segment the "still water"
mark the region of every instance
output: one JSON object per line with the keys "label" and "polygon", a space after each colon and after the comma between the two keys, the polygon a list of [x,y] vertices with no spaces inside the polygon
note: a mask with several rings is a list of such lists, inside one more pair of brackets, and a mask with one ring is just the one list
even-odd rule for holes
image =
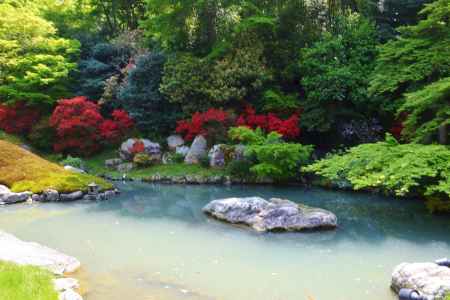
{"label": "still water", "polygon": [[[405,261],[430,261],[450,254],[450,220],[446,217],[429,216],[420,201],[395,200],[371,195],[289,187],[255,187],[177,186],[134,183],[120,186],[123,195],[107,202],[81,202],[61,204],[30,204],[0,207],[0,228],[21,238],[38,242],[77,257],[84,267],[74,276],[81,280],[86,300],[323,300],[391,300],[396,299],[389,289],[390,275],[395,265]],[[309,233],[260,234],[247,229],[235,227],[209,219],[202,214],[201,209],[208,201],[231,196],[243,196],[280,197],[331,210],[338,216],[340,225],[336,231]]]}

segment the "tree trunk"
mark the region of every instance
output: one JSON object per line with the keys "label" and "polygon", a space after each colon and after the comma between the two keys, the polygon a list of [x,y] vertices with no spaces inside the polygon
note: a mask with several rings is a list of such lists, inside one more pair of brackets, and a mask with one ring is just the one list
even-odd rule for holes
{"label": "tree trunk", "polygon": [[443,145],[447,145],[449,141],[449,138],[448,125],[441,125],[439,129],[439,135],[438,133],[439,139],[439,143]]}

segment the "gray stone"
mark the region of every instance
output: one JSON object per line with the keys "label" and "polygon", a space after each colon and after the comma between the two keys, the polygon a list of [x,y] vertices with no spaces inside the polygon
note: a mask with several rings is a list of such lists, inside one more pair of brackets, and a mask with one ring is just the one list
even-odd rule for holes
{"label": "gray stone", "polygon": [[27,201],[27,200],[31,197],[32,193],[28,192],[17,193],[11,192],[9,188],[5,186],[1,185],[0,186],[0,205],[11,204],[13,204]]}
{"label": "gray stone", "polygon": [[134,167],[133,163],[124,163],[117,166],[117,171],[121,172],[122,173],[126,173],[132,171]]}
{"label": "gray stone", "polygon": [[176,149],[176,153],[179,154],[183,155],[183,157],[187,157],[185,156],[189,153],[190,147],[186,146],[180,146],[182,147],[177,147]]}
{"label": "gray stone", "polygon": [[115,158],[117,159],[111,159],[105,160],[105,166],[108,168],[113,169],[117,168],[117,166],[123,163],[123,160],[119,158]]}
{"label": "gray stone", "polygon": [[84,194],[82,191],[77,191],[72,193],[66,194],[60,194],[60,201],[64,201],[66,202],[71,201],[75,201],[83,198]]}
{"label": "gray stone", "polygon": [[445,299],[445,295],[450,292],[450,268],[440,266],[434,263],[402,263],[394,269],[391,282],[391,288],[398,293],[400,289],[405,288],[413,289],[419,291],[421,295],[426,297],[427,300],[441,300]]}
{"label": "gray stone", "polygon": [[80,267],[80,262],[75,258],[36,243],[22,241],[10,234],[0,231],[0,261],[6,261],[15,263],[21,265],[31,265],[45,268],[57,275],[62,275],[65,273],[72,273]]}
{"label": "gray stone", "polygon": [[59,295],[59,300],[83,300],[83,298],[77,293],[71,289],[68,290],[63,292]]}
{"label": "gray stone", "polygon": [[42,201],[43,197],[41,195],[37,194],[33,194],[31,198],[33,202],[37,202]]}
{"label": "gray stone", "polygon": [[207,142],[205,138],[201,135],[198,135],[194,140],[190,148],[190,149],[185,158],[185,163],[188,164],[198,164],[201,157],[206,155],[207,153]]}
{"label": "gray stone", "polygon": [[64,165],[64,169],[71,172],[81,174],[87,173],[83,170],[69,165],[65,166]]}
{"label": "gray stone", "polygon": [[211,216],[224,221],[235,224],[245,224],[258,231],[264,232],[267,231],[296,231],[320,229],[333,229],[337,227],[337,217],[332,213],[322,209],[309,207],[301,204],[297,204],[288,200],[276,199],[274,198],[269,201],[259,197],[251,197],[247,198],[232,198],[217,200],[211,202],[203,208],[203,212]]}
{"label": "gray stone", "polygon": [[225,166],[225,153],[223,149],[224,147],[224,145],[216,145],[212,147],[208,154],[208,155],[210,162],[210,166],[214,168],[221,168]]}
{"label": "gray stone", "polygon": [[60,196],[58,192],[58,191],[52,189],[48,189],[47,191],[46,189],[42,195],[43,197],[42,201],[49,202],[55,202],[60,201]]}
{"label": "gray stone", "polygon": [[113,198],[116,194],[116,192],[112,190],[108,191],[105,191],[104,194],[103,192],[104,196],[105,199],[109,199]]}
{"label": "gray stone", "polygon": [[245,152],[246,148],[245,145],[236,145],[234,149],[233,158],[233,160],[237,160],[239,161],[244,159],[245,157]]}
{"label": "gray stone", "polygon": [[79,281],[73,278],[56,278],[58,279],[54,279],[53,282],[55,290],[59,292],[63,292],[67,290],[78,289],[79,287]]}
{"label": "gray stone", "polygon": [[167,138],[167,144],[170,150],[174,151],[175,150],[179,147],[184,145],[184,141],[182,137],[179,135],[172,135]]}

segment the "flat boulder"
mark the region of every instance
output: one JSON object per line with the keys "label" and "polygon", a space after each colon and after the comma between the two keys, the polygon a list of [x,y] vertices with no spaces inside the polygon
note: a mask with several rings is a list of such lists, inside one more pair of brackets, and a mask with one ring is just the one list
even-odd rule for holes
{"label": "flat boulder", "polygon": [[287,200],[273,198],[268,201],[259,197],[249,197],[247,198],[232,198],[216,200],[211,202],[203,208],[203,212],[217,219],[234,224],[245,224],[260,232],[273,231],[297,231],[314,230],[333,229],[337,227],[337,218],[333,213],[323,209],[310,207]]}
{"label": "flat boulder", "polygon": [[406,288],[416,290],[428,300],[444,300],[446,294],[450,293],[450,268],[441,266],[434,263],[402,263],[395,268],[392,275],[391,288],[398,293],[402,288]]}
{"label": "flat boulder", "polygon": [[21,265],[31,265],[45,268],[53,273],[57,275],[62,275],[66,273],[72,273],[80,267],[80,262],[75,258],[64,254],[58,251],[41,245],[37,243],[23,241],[10,234],[0,231],[0,260],[11,262]]}

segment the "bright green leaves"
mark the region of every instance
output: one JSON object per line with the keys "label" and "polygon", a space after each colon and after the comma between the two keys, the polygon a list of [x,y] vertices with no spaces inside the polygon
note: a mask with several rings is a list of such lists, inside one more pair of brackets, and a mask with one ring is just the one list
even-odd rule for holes
{"label": "bright green leaves", "polygon": [[399,196],[413,196],[418,195],[433,201],[428,203],[431,210],[440,210],[445,209],[450,210],[450,204],[448,200],[450,196],[450,151],[446,146],[411,144],[400,145],[389,135],[387,141],[373,144],[365,144],[352,148],[342,155],[338,154],[332,155],[307,167],[303,168],[303,171],[310,172],[329,180],[334,184],[341,182],[348,182],[356,190],[381,190],[387,193]]}
{"label": "bright green leaves", "polygon": [[[416,25],[399,28],[401,35],[396,39],[391,40],[380,48],[380,54],[377,60],[377,64],[371,82],[369,91],[373,94],[383,96],[390,100],[389,109],[393,112],[401,106],[400,111],[406,114],[411,114],[406,123],[407,130],[406,135],[416,141],[423,140],[426,135],[430,135],[437,129],[436,125],[443,122],[446,114],[445,107],[441,108],[436,107],[443,104],[448,107],[448,101],[442,100],[448,82],[445,78],[450,76],[450,27],[449,23],[450,13],[450,5],[448,0],[438,0],[426,6],[420,14],[425,18]],[[423,119],[418,117],[427,111],[427,116]],[[427,85],[442,80],[435,85],[429,86]],[[405,95],[407,103],[402,106]],[[417,128],[417,134],[412,133]]]}
{"label": "bright green leaves", "polygon": [[424,142],[428,137],[436,134],[441,127],[450,126],[450,77],[446,77],[415,92],[405,94],[405,101],[398,112],[408,114],[404,125],[403,136],[416,142]]}
{"label": "bright green leaves", "polygon": [[33,9],[23,6],[14,7],[8,4],[0,4],[0,58],[0,85],[0,101],[11,103],[22,101],[36,104],[43,103],[50,104],[66,93],[65,85],[68,79],[69,72],[76,67],[75,60],[78,56],[79,42],[72,40],[61,39],[56,36],[56,31],[52,24],[35,13]]}

